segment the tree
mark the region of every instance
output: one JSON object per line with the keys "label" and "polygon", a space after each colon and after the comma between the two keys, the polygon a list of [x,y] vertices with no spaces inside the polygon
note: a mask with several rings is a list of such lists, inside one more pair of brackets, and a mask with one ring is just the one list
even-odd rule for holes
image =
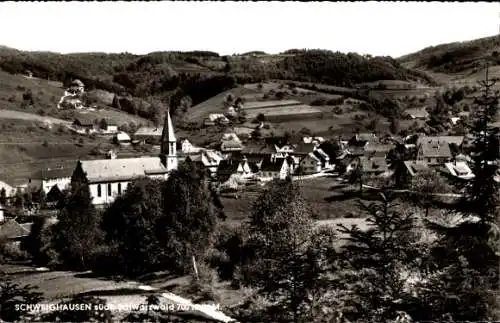
{"label": "tree", "polygon": [[259,128],[257,128],[253,130],[251,134],[251,138],[255,140],[259,140],[262,136],[262,134]]}
{"label": "tree", "polygon": [[390,118],[390,127],[389,129],[391,133],[395,135],[399,133],[400,129],[400,125],[398,119],[396,118]]}
{"label": "tree", "polygon": [[5,277],[2,277],[2,281],[0,281],[0,319],[7,322],[20,321],[28,312],[22,307],[17,308],[16,305],[27,304],[38,304],[43,298],[43,294],[35,291],[38,287],[29,285],[20,286],[19,284],[13,282]]}
{"label": "tree", "polygon": [[368,205],[359,202],[360,208],[368,214],[366,221],[370,226],[367,230],[362,230],[356,226],[349,228],[340,224],[339,231],[348,235],[347,243],[341,250],[344,269],[339,275],[339,280],[342,287],[339,297],[343,306],[344,317],[351,321],[380,322],[386,322],[397,317],[399,312],[406,310],[405,300],[409,295],[405,288],[406,279],[405,274],[414,271],[414,260],[418,254],[415,244],[417,237],[414,232],[414,216],[410,213],[402,213],[398,211],[398,204],[393,202],[385,193],[381,193],[380,202],[374,202]]}
{"label": "tree", "polygon": [[54,228],[55,232],[55,246],[61,257],[61,261],[70,268],[87,269],[91,267],[97,248],[103,243],[103,233],[100,228],[100,217],[92,202],[88,184],[84,182],[75,181],[77,174],[73,174],[70,195],[62,202],[61,209],[58,215],[58,221]]}
{"label": "tree", "polygon": [[216,193],[210,184],[206,172],[194,164],[187,162],[171,173],[162,190],[163,198],[163,216],[158,222],[157,229],[161,231],[160,242],[161,246],[167,255],[169,265],[182,272],[188,271],[192,265],[192,256],[196,259],[203,259],[208,249],[212,245],[216,226],[220,220],[225,218],[221,204]]}
{"label": "tree", "polygon": [[393,176],[395,183],[395,189],[402,189],[406,188],[409,184],[409,178],[406,167],[404,162],[409,159],[408,152],[403,144],[397,144],[393,150],[389,152],[388,157],[390,161],[390,168],[394,171]]}
{"label": "tree", "polygon": [[424,303],[423,311],[430,314],[422,319],[429,320],[441,319],[445,316],[454,321],[478,320],[483,321],[498,320],[498,300],[496,292],[499,284],[499,267],[500,257],[499,242],[500,232],[498,224],[498,185],[495,180],[496,166],[491,161],[498,158],[498,137],[493,129],[487,126],[493,120],[498,109],[498,94],[492,93],[491,88],[495,84],[486,77],[486,81],[480,83],[484,94],[475,101],[475,116],[470,128],[475,137],[474,146],[472,153],[474,178],[468,187],[462,203],[458,205],[458,212],[451,217],[453,221],[436,220],[427,222],[427,226],[437,234],[438,238],[431,251],[431,259],[435,265],[435,270],[421,290],[420,297]]}
{"label": "tree", "polygon": [[269,299],[275,304],[269,310],[275,313],[272,320],[278,322],[298,322],[311,317],[314,301],[318,300],[318,293],[325,284],[322,274],[325,269],[321,260],[322,255],[318,246],[325,246],[321,240],[312,244],[312,238],[314,234],[311,209],[300,194],[299,187],[290,180],[273,182],[267,190],[260,197],[255,205],[248,224],[248,235],[244,242],[243,251],[244,257],[241,267],[241,280],[244,285],[248,285],[258,289],[259,294]]}
{"label": "tree", "polygon": [[0,205],[5,206],[7,202],[7,200],[6,191],[4,187],[2,187],[0,191]]}
{"label": "tree", "polygon": [[433,204],[435,194],[443,194],[451,192],[451,188],[445,180],[436,172],[432,170],[430,170],[419,173],[419,176],[415,177],[410,184],[410,188],[418,204],[419,204],[425,208],[425,216],[427,217],[429,214],[429,209]]}
{"label": "tree", "polygon": [[110,248],[110,253],[102,255],[110,261],[104,259],[96,263],[96,270],[102,272],[106,271],[135,276],[157,269],[162,262],[163,252],[159,244],[157,225],[163,215],[162,208],[162,196],[161,192],[162,182],[148,179],[141,179],[129,184],[124,195],[119,196],[106,210],[103,215],[102,227],[106,235],[106,241]]}
{"label": "tree", "polygon": [[105,120],[104,118],[100,120],[99,123],[99,128],[104,130],[107,129],[108,125],[107,120],[106,122],[106,118]]}
{"label": "tree", "polygon": [[264,114],[260,113],[259,113],[256,118],[256,120],[262,123],[263,121],[264,123],[266,119]]}

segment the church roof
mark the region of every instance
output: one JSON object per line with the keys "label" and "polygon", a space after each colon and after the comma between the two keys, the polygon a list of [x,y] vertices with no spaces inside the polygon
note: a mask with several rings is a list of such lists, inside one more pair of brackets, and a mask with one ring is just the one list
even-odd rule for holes
{"label": "church roof", "polygon": [[174,132],[174,130],[172,122],[170,115],[169,110],[167,110],[165,118],[165,122],[163,130],[163,135],[162,133],[163,138],[167,137],[168,140],[166,141],[171,142],[176,142],[176,138]]}
{"label": "church roof", "polygon": [[83,171],[87,174],[85,175],[90,183],[122,180],[131,180],[137,178],[146,176],[148,174],[157,174],[166,173],[169,171],[164,166],[159,157],[143,157],[139,158],[108,159],[98,160],[88,160],[80,161]]}

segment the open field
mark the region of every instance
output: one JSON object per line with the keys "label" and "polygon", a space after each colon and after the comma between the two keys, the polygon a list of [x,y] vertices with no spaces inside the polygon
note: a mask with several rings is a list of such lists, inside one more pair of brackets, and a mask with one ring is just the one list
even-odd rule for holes
{"label": "open field", "polygon": [[301,104],[299,105],[294,105],[274,107],[262,108],[255,108],[247,111],[247,118],[252,119],[257,117],[257,115],[262,114],[265,116],[267,121],[272,122],[277,122],[297,119],[316,118],[320,118],[323,112],[317,108],[307,105]]}
{"label": "open field", "polygon": [[267,108],[279,108],[284,106],[288,106],[301,105],[301,102],[296,100],[265,100],[267,101],[262,101],[246,102],[243,107],[245,111],[249,110]]}
{"label": "open field", "polygon": [[125,124],[133,123],[137,125],[144,125],[144,126],[153,124],[152,122],[146,119],[133,115],[118,111],[114,109],[109,108],[106,108],[93,111],[75,111],[75,116],[82,115],[86,115],[90,118],[97,119],[99,120],[103,118],[112,122],[119,126]]}
{"label": "open field", "polygon": [[70,122],[60,119],[47,116],[41,116],[36,114],[25,112],[13,110],[8,110],[0,109],[0,119],[12,119],[32,121],[47,123],[52,124],[69,124]]}

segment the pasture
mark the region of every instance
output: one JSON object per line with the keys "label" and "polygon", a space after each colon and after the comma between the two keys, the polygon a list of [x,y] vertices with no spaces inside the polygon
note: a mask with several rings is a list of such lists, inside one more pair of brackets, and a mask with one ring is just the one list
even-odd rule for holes
{"label": "pasture", "polygon": [[307,105],[301,104],[299,105],[292,105],[275,107],[257,108],[245,110],[247,114],[247,118],[252,119],[257,117],[257,115],[262,114],[265,116],[267,121],[272,122],[277,122],[297,119],[316,118],[320,118],[323,113],[320,109]]}

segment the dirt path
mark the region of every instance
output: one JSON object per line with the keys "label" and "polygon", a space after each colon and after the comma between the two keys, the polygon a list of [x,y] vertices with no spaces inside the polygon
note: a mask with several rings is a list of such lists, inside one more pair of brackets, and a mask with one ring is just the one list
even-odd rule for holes
{"label": "dirt path", "polygon": [[9,119],[28,120],[32,121],[43,122],[53,124],[57,124],[70,125],[71,122],[64,120],[46,116],[40,116],[35,114],[17,111],[0,109],[0,119]]}

